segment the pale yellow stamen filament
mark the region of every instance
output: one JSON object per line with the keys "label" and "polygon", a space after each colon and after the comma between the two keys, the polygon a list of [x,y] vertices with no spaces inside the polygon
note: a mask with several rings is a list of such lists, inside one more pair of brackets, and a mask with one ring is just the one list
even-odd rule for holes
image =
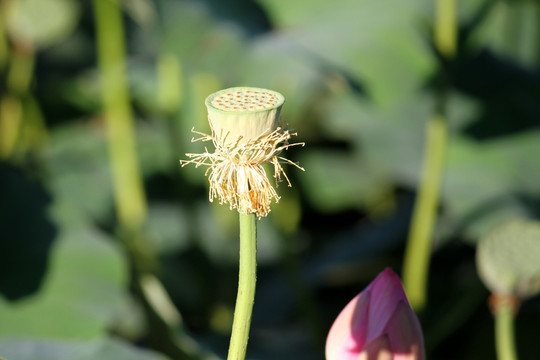
{"label": "pale yellow stamen filament", "polygon": [[274,188],[270,183],[262,164],[271,163],[275,169],[273,175],[277,188],[278,182],[282,181],[281,175],[283,175],[289,187],[291,184],[281,164],[289,164],[303,170],[298,164],[278,155],[282,151],[297,145],[304,146],[304,143],[289,144],[288,139],[296,134],[278,128],[272,132],[268,131],[256,138],[246,143],[241,143],[239,138],[236,142],[230,143],[225,142],[226,137],[216,137],[214,133],[210,135],[191,130],[201,137],[192,139],[192,142],[201,141],[212,141],[216,149],[214,153],[210,153],[207,149],[201,154],[185,154],[191,160],[180,160],[181,165],[193,164],[197,167],[202,165],[209,166],[205,174],[209,176],[210,187],[209,196],[210,202],[215,198],[219,199],[220,204],[228,203],[231,209],[235,209],[244,214],[255,213],[259,217],[265,217],[270,210],[271,199],[278,202],[280,198]]}

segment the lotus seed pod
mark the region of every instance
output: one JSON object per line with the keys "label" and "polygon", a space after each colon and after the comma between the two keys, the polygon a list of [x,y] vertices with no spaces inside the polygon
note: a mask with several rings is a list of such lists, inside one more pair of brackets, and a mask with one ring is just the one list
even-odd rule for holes
{"label": "lotus seed pod", "polygon": [[269,181],[263,165],[267,163],[273,165],[275,184],[281,181],[283,176],[290,187],[291,184],[281,164],[290,164],[304,171],[302,167],[280,155],[282,151],[297,145],[303,146],[304,142],[290,144],[288,140],[296,134],[277,126],[284,97],[276,91],[250,87],[236,87],[219,91],[208,96],[206,100],[209,122],[212,129],[211,135],[192,130],[200,138],[191,141],[212,141],[216,150],[210,153],[205,147],[205,152],[197,154],[191,153],[185,154],[191,160],[180,160],[181,165],[193,164],[197,167],[202,165],[210,167],[206,172],[210,185],[209,200],[218,199],[220,203],[228,203],[231,209],[236,209],[242,214],[256,213],[258,217],[264,217],[269,213],[271,200],[279,201],[279,196]]}
{"label": "lotus seed pod", "polygon": [[480,277],[486,286],[495,294],[505,294],[517,296],[522,299],[536,295],[540,292],[540,222],[525,220],[517,220],[501,226],[493,230],[480,240],[477,250],[477,266]]}
{"label": "lotus seed pod", "polygon": [[267,135],[276,129],[280,116],[281,108],[284,102],[284,96],[276,91],[251,87],[235,87],[227,89],[221,90],[208,96],[205,102],[208,110],[208,116],[210,125],[218,141],[224,145],[239,142],[239,144],[245,143],[258,138],[262,135]]}

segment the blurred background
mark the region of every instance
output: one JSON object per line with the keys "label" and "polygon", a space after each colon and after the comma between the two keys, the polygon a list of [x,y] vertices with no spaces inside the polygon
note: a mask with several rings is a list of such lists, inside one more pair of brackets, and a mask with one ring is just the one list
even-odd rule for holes
{"label": "blurred background", "polygon": [[[205,169],[178,165],[187,153],[200,152],[204,144],[192,143],[192,128],[209,133],[204,100],[211,92],[234,86],[257,86],[279,91],[286,97],[281,123],[307,145],[289,149],[285,157],[299,162],[307,171],[286,167],[293,186],[279,185],[280,202],[258,223],[259,273],[248,355],[250,359],[323,359],[326,334],[338,312],[386,266],[400,272],[423,162],[427,123],[437,108],[443,107],[448,134],[440,202],[433,235],[426,307],[419,311],[429,359],[494,359],[493,320],[487,305],[488,291],[478,278],[474,259],[476,242],[487,230],[507,219],[540,217],[540,3],[532,0],[470,0],[457,2],[455,47],[449,52],[435,43],[435,2],[424,0],[220,0],[0,0],[0,355],[9,360],[42,359],[218,359],[226,357],[237,284],[238,216],[225,205],[209,202]],[[540,352],[540,301],[533,298],[522,305],[516,324],[517,346],[521,359],[537,359]]]}

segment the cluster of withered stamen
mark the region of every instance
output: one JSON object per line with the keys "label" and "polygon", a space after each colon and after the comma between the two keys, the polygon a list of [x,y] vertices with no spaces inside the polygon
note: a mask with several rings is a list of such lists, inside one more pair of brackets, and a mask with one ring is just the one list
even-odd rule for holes
{"label": "cluster of withered stamen", "polygon": [[267,215],[270,211],[271,200],[279,201],[280,197],[268,179],[263,164],[268,162],[274,166],[274,176],[276,187],[284,176],[290,188],[291,184],[281,164],[289,164],[303,170],[299,165],[279,155],[281,151],[297,145],[304,145],[304,143],[297,143],[289,144],[288,139],[297,134],[278,128],[272,131],[270,129],[256,138],[244,142],[241,137],[231,142],[227,141],[227,134],[217,136],[214,132],[210,135],[193,130],[191,131],[201,136],[197,138],[193,138],[191,142],[202,141],[212,141],[215,147],[215,152],[211,153],[206,147],[202,154],[189,153],[185,155],[191,160],[180,160],[181,165],[193,164],[197,167],[203,165],[209,167],[206,172],[210,182],[209,200],[219,199],[220,204],[228,203],[231,209],[236,209],[243,214],[255,213],[259,218]]}

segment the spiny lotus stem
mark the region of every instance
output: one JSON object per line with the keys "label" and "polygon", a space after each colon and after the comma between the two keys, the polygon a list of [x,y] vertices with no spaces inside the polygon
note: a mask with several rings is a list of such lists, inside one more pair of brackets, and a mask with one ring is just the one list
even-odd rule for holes
{"label": "spiny lotus stem", "polygon": [[191,160],[180,160],[182,166],[190,164],[209,166],[206,172],[210,183],[209,200],[218,199],[220,204],[228,203],[231,209],[236,209],[243,214],[255,213],[259,217],[265,217],[269,212],[272,198],[277,202],[280,198],[268,179],[263,164],[268,163],[273,165],[276,188],[283,176],[290,187],[291,184],[281,164],[289,164],[303,170],[299,165],[279,155],[284,150],[297,145],[304,146],[304,142],[289,144],[289,139],[296,134],[277,126],[284,97],[275,91],[246,87],[239,87],[222,90],[210,95],[206,100],[209,121],[212,131],[211,135],[192,130],[201,137],[192,139],[192,142],[201,141],[212,141],[216,151],[212,153],[206,148],[202,154],[185,154]]}

